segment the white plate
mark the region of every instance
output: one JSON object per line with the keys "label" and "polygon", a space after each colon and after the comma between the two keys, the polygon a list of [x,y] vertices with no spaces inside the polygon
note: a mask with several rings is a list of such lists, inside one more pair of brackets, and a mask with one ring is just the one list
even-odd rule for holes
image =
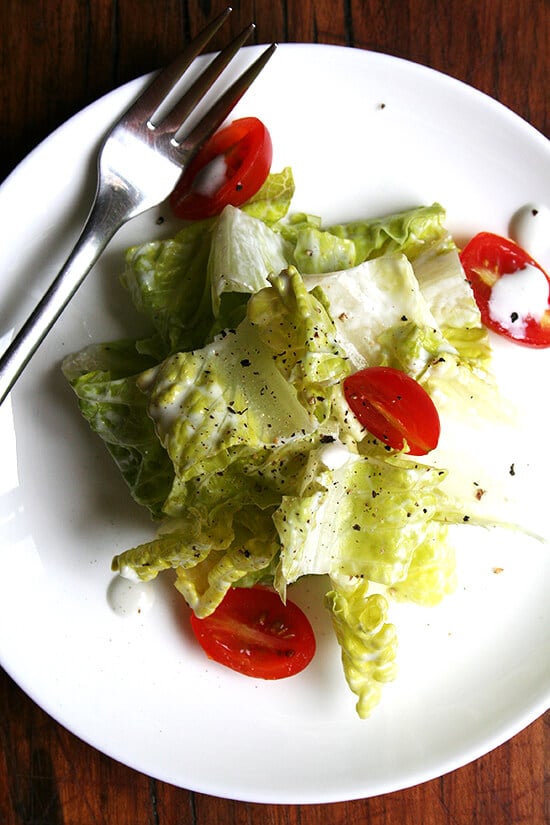
{"label": "white plate", "polygon": [[[318,803],[365,797],[404,788],[457,768],[502,743],[544,712],[549,705],[550,557],[547,547],[521,535],[462,529],[457,540],[461,578],[457,593],[434,611],[401,605],[393,614],[400,633],[400,674],[369,721],[360,721],[342,675],[338,651],[323,608],[321,582],[309,581],[298,588],[296,599],[307,608],[317,632],[319,651],[310,668],[295,678],[271,684],[247,679],[208,662],[190,641],[180,597],[166,580],[158,581],[154,608],[127,620],[114,615],[106,601],[112,555],[152,534],[149,521],[131,501],[102,445],[88,430],[58,369],[64,355],[88,343],[120,335],[135,323],[117,280],[123,249],[132,242],[171,234],[172,225],[156,225],[161,208],[130,224],[117,236],[0,411],[2,458],[0,473],[0,660],[9,673],[46,711],[81,738],[117,760],[164,781],[209,794],[257,802]],[[550,143],[500,104],[441,74],[391,57],[338,47],[283,45],[238,108],[240,114],[256,114],[269,125],[275,146],[274,169],[292,165],[298,187],[293,209],[314,212],[331,221],[378,214],[436,200],[447,206],[449,227],[459,239],[482,229],[506,233],[511,214],[522,204],[550,197]],[[89,106],[40,145],[0,188],[0,225],[2,229],[2,299],[0,332],[6,340],[34,304],[70,250],[87,211],[93,186],[93,156],[99,137],[144,83],[138,79]],[[502,346],[496,354],[508,386],[533,403],[529,426],[503,448],[504,473],[512,462],[541,484],[528,518],[535,521],[546,491],[550,455],[540,436],[548,425],[540,411],[549,391],[540,382],[541,369],[548,370],[548,354]]]}

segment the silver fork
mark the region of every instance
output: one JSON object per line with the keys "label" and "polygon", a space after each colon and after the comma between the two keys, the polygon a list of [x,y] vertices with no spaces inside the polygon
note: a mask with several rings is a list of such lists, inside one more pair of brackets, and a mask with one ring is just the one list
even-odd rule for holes
{"label": "silver fork", "polygon": [[160,203],[171,193],[184,169],[201,146],[219,127],[261,71],[275,50],[275,43],[268,47],[213,104],[199,121],[186,135],[183,129],[188,118],[254,30],[254,23],[248,26],[210,62],[202,73],[165,115],[161,111],[194,59],[204,48],[232,11],[230,6],[201,32],[167,68],[157,75],[146,89],[116,124],[104,140],[98,158],[98,179],[95,197],[86,224],[68,260],[30,316],[0,359],[0,404],[4,401],[19,376],[117,230],[129,220]]}

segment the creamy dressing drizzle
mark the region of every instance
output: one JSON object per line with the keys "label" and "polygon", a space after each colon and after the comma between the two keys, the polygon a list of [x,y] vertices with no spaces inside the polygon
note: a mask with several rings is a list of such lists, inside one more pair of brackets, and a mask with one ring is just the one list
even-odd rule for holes
{"label": "creamy dressing drizzle", "polygon": [[351,459],[358,459],[357,455],[351,452],[339,441],[336,441],[332,443],[325,445],[320,451],[319,457],[323,464],[330,470],[338,470],[343,466]]}
{"label": "creamy dressing drizzle", "polygon": [[213,197],[225,182],[227,178],[227,164],[225,159],[225,155],[222,154],[217,156],[198,172],[193,182],[192,187],[193,192],[208,197]]}
{"label": "creamy dressing drizzle", "polygon": [[493,286],[489,303],[489,311],[491,319],[498,323],[514,337],[522,338],[525,331],[527,318],[532,318],[539,322],[548,307],[549,295],[548,282],[543,274],[538,268],[528,264],[526,267],[513,273],[502,275]]}
{"label": "creamy dressing drizzle", "polygon": [[152,608],[155,601],[155,595],[153,582],[147,582],[132,579],[118,575],[110,583],[107,593],[107,602],[115,614],[123,618],[136,617],[148,612]]}
{"label": "creamy dressing drizzle", "polygon": [[510,237],[547,271],[550,267],[550,209],[546,206],[541,204],[529,203],[519,209],[513,216],[510,222],[509,231]]}

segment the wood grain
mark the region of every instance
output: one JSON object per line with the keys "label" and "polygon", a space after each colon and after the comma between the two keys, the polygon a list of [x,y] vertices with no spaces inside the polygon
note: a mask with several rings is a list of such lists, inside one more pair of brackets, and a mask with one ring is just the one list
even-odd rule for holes
{"label": "wood grain", "polygon": [[[455,772],[416,787],[371,799],[316,806],[264,806],[219,799],[175,788],[142,775],[102,755],[57,724],[30,700],[5,673],[0,673],[0,824],[5,825],[258,825],[527,825],[550,824],[550,714],[545,715],[501,747]],[[36,144],[84,106],[120,84],[165,64],[225,3],[206,0],[62,0],[4,0],[0,5],[0,97],[0,179],[4,178]],[[495,97],[549,137],[550,11],[549,1],[501,0],[486,2],[467,0],[317,0],[247,0],[235,3],[230,32],[235,33],[253,18],[256,22],[255,42],[308,42],[331,43],[384,52],[441,70]],[[297,79],[297,84],[315,82],[315,66],[307,77]],[[212,46],[221,46],[228,34],[224,32]]]}

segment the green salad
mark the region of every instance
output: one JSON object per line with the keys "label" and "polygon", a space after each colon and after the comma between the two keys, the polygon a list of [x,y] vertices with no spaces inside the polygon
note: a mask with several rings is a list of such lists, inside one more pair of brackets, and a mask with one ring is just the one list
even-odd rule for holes
{"label": "green salad", "polygon": [[267,584],[285,600],[292,584],[305,575],[326,576],[326,603],[341,650],[345,677],[357,700],[357,714],[366,718],[379,701],[384,684],[396,675],[397,633],[389,618],[393,598],[434,606],[455,587],[455,558],[448,525],[475,521],[466,497],[457,500],[444,492],[445,470],[404,450],[392,450],[371,435],[351,412],[342,389],[346,376],[372,366],[396,367],[417,380],[435,401],[444,423],[445,410],[453,407],[468,417],[497,402],[488,337],[439,204],[422,206],[388,216],[325,227],[318,216],[290,212],[295,185],[289,168],[270,176],[255,197],[242,208],[227,206],[219,216],[184,225],[173,239],[149,241],[127,251],[122,281],[136,308],[147,317],[151,328],[145,337],[93,345],[65,359],[62,369],[90,426],[105,443],[136,501],[148,509],[157,527],[155,537],[114,557],[112,570],[147,582],[166,570],[174,571],[175,585],[197,617],[211,616],[231,588]]}

